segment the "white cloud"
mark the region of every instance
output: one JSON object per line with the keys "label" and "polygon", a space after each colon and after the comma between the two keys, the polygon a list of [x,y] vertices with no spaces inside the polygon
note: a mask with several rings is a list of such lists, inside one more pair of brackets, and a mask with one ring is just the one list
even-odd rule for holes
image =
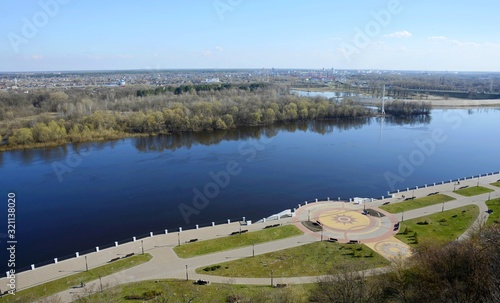
{"label": "white cloud", "polygon": [[412,33],[409,32],[405,30],[406,31],[401,31],[395,32],[388,34],[384,35],[384,37],[389,38],[408,38],[412,37]]}
{"label": "white cloud", "polygon": [[217,47],[216,45],[215,50],[221,52],[224,50],[222,47],[218,46]]}
{"label": "white cloud", "polygon": [[43,59],[43,56],[41,55],[32,55],[30,58],[34,60],[39,60]]}
{"label": "white cloud", "polygon": [[201,52],[203,56],[207,56],[205,57],[211,56],[212,53],[211,50],[207,50],[209,49],[205,50],[204,50]]}
{"label": "white cloud", "polygon": [[447,37],[443,36],[431,36],[427,37],[428,40],[433,41],[445,41],[450,40]]}

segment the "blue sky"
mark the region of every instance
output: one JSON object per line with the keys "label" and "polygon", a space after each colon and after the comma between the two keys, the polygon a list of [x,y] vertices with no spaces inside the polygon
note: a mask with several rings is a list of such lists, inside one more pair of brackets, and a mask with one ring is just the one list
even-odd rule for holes
{"label": "blue sky", "polygon": [[274,0],[150,0],[146,1],[46,0],[0,1],[0,71],[106,70],[111,69],[228,68],[318,68],[477,71],[500,71],[500,35],[496,23],[500,2],[492,0],[461,1],[399,0],[355,0],[351,1],[329,0]]}

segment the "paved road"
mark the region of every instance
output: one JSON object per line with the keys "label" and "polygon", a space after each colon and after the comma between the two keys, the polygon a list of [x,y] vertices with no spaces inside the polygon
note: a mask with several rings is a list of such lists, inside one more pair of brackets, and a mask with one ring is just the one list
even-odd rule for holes
{"label": "paved road", "polygon": [[[200,275],[194,272],[195,268],[251,256],[253,247],[245,247],[198,257],[186,259],[178,258],[171,248],[178,244],[179,236],[182,242],[196,237],[200,240],[211,239],[226,235],[241,228],[238,223],[227,224],[176,233],[155,236],[143,239],[144,250],[154,256],[151,261],[109,276],[102,278],[102,284],[106,287],[137,281],[171,278],[178,279],[186,279],[186,272],[190,279],[206,279],[212,282],[229,282],[237,284],[270,284],[270,278],[229,278]],[[22,273],[16,276],[18,289],[23,289],[55,279],[70,275],[85,269],[85,258],[81,256]],[[445,210],[459,207],[470,204],[475,204],[479,206],[481,211],[477,223],[485,219],[486,213],[486,207],[484,201],[488,199],[488,194],[471,197],[463,197],[452,193],[455,184],[451,183],[402,192],[389,199],[372,201],[368,203],[369,207],[377,207],[386,202],[395,203],[402,203],[401,195],[421,197],[437,191],[455,197],[456,200],[444,203]],[[128,243],[96,252],[87,255],[87,262],[90,269],[99,266],[116,257],[133,252],[137,254],[141,252],[141,241]],[[305,234],[304,235],[255,245],[255,255],[298,246],[318,240],[317,235]],[[409,219],[442,211],[443,205],[439,204],[415,210],[404,212],[404,219]],[[480,185],[496,190],[489,195],[493,198],[500,197],[500,188],[488,185],[499,179],[500,175],[490,175],[479,179]],[[275,277],[274,283],[309,283],[317,281],[317,277],[305,277],[283,278]],[[64,302],[71,302],[74,297],[80,290],[69,289],[56,295]],[[259,223],[244,227],[250,231],[258,230],[270,223]],[[462,180],[460,186],[477,186],[478,178],[471,180]],[[87,283],[87,289],[99,289],[99,280]],[[291,218],[286,218],[272,223],[291,224]],[[1,278],[0,285],[4,285],[8,283],[6,278]],[[395,214],[397,219],[403,214]],[[368,273],[373,273],[384,269],[379,269]]]}

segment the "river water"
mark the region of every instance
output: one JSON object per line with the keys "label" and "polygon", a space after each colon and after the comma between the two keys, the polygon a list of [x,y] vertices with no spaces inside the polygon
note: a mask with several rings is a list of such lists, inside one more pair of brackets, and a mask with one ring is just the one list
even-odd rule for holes
{"label": "river water", "polygon": [[[7,218],[7,193],[16,193],[16,261],[18,269],[33,264],[153,232],[208,225],[213,221],[221,223],[229,219],[257,220],[315,198],[379,197],[392,190],[500,170],[500,109],[461,110],[433,110],[432,116],[401,120],[390,118],[376,118],[300,123],[224,131],[192,133],[170,136],[132,138],[109,142],[55,148],[0,153],[0,187],[5,203],[0,210],[2,218]],[[5,231],[0,230],[2,246],[6,245],[6,224],[2,224]],[[1,260],[7,260],[6,249],[2,249]],[[6,268],[7,262],[1,261],[0,268]]]}

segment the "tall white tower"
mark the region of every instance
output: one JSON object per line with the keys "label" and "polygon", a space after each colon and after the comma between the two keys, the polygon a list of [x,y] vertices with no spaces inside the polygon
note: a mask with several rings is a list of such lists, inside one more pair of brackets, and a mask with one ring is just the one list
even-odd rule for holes
{"label": "tall white tower", "polygon": [[383,85],[382,103],[382,107],[381,112],[384,116],[385,114],[385,85]]}

